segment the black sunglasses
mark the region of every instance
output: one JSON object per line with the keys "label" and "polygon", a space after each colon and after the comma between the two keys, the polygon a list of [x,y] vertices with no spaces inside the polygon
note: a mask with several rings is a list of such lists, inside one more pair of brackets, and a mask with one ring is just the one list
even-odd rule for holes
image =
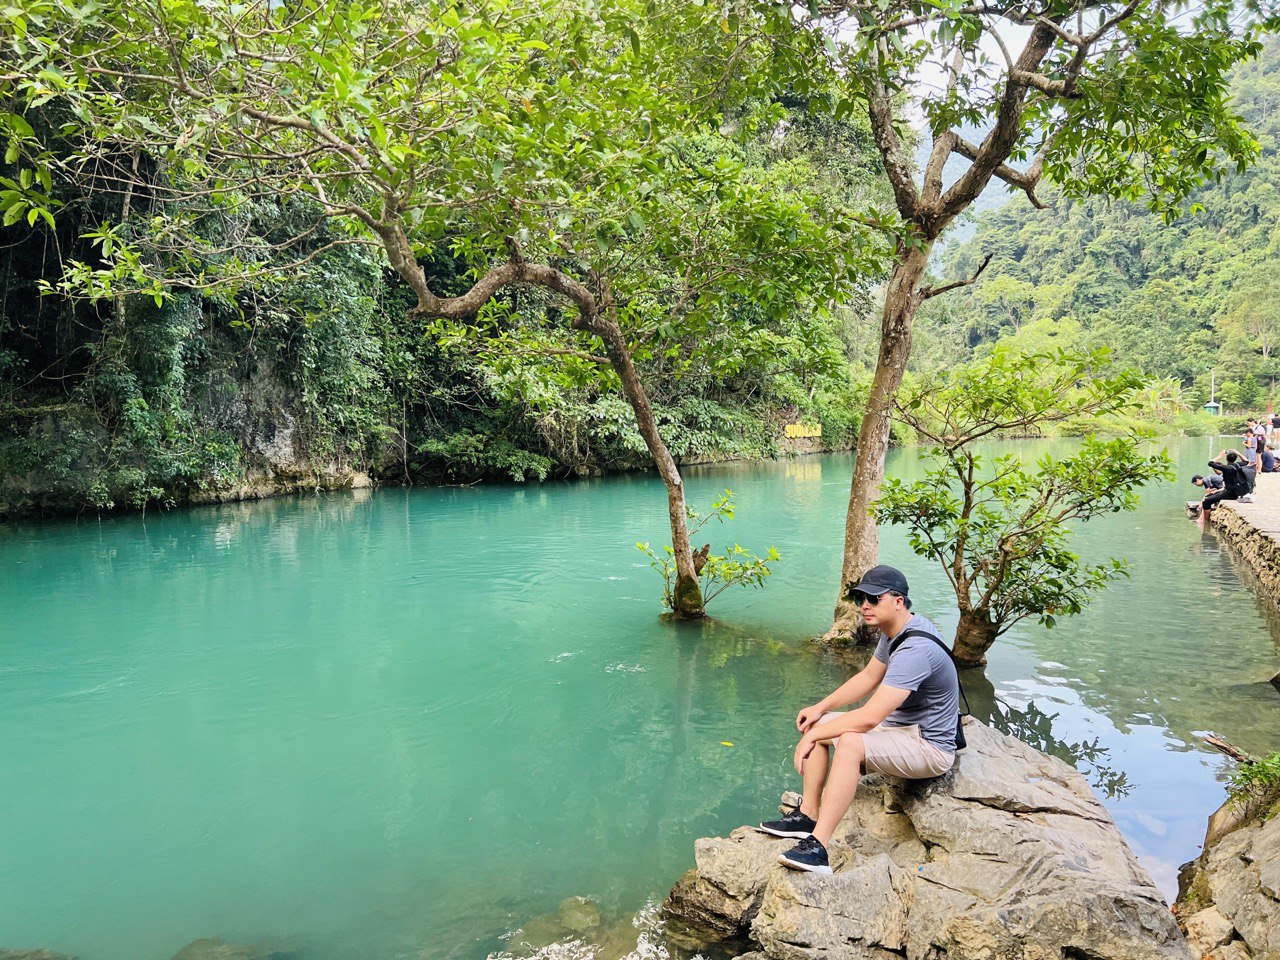
{"label": "black sunglasses", "polygon": [[891,591],[887,591],[878,595],[867,594],[857,590],[853,595],[856,604],[860,606],[865,602],[873,606],[878,605],[881,600],[887,597],[895,597],[900,595]]}

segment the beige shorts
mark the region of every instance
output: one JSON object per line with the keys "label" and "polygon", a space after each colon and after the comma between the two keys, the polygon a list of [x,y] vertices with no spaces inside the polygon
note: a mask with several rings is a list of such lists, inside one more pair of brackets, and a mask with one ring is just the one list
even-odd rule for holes
{"label": "beige shorts", "polygon": [[[947,772],[954,763],[955,756],[921,737],[919,725],[889,727],[881,724],[862,735],[865,756],[864,767],[867,773],[877,773],[909,779],[925,779],[939,776]],[[823,723],[843,716],[845,712],[830,712],[823,715],[819,722]]]}

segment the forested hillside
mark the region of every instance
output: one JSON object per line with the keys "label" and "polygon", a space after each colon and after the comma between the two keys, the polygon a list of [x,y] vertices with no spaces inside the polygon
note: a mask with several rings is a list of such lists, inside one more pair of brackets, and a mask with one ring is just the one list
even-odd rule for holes
{"label": "forested hillside", "polygon": [[1274,356],[1280,331],[1280,155],[1280,44],[1271,43],[1260,58],[1241,67],[1235,81],[1236,103],[1262,146],[1258,163],[1197,191],[1195,211],[1169,224],[1140,203],[1109,203],[1103,199],[1068,201],[1047,189],[1041,192],[1050,209],[1035,210],[1020,195],[983,217],[975,238],[950,250],[948,276],[969,277],[989,254],[993,258],[979,281],[935,308],[918,333],[917,364],[929,365],[962,358],[999,338],[1014,337],[1028,345],[1083,342],[1111,347],[1150,376],[1173,379],[1186,388],[1182,399],[1196,407],[1208,399],[1211,370],[1216,372],[1217,399],[1234,409],[1265,404],[1279,368]]}

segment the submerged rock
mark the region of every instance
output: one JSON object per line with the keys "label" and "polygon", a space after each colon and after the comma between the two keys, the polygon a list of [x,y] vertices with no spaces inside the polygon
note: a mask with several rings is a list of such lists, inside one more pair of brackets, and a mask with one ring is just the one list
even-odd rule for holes
{"label": "submerged rock", "polygon": [[508,940],[508,952],[515,957],[527,957],[534,956],[552,945],[574,941],[594,944],[602,926],[602,916],[598,904],[585,897],[569,897],[562,901],[555,912],[534,918],[512,934]]}
{"label": "submerged rock", "polygon": [[752,948],[775,960],[902,960],[1064,960],[1193,959],[1192,953],[1161,896],[1080,774],[1068,765],[969,718],[964,726],[969,745],[949,775],[930,782],[906,782],[870,775],[863,780],[853,807],[839,826],[830,849],[834,876],[789,871],[775,860],[792,842],[740,827],[727,838],[701,839],[695,844],[696,867],[679,882],[664,907],[668,936],[691,950],[718,944],[740,953]]}
{"label": "submerged rock", "polygon": [[75,956],[56,953],[46,949],[22,949],[18,950],[8,949],[0,949],[0,960],[76,960]]}
{"label": "submerged rock", "polygon": [[[1191,945],[1212,960],[1238,960],[1280,957],[1280,815],[1264,819],[1262,811],[1246,811],[1228,802],[1210,818],[1203,854],[1183,869],[1177,908]],[[1266,812],[1280,814],[1280,803]]]}
{"label": "submerged rock", "polygon": [[659,935],[655,907],[651,905],[636,913],[606,920],[596,902],[582,897],[570,897],[561,902],[556,912],[535,918],[510,935],[506,951],[490,955],[490,960],[621,960],[625,958],[645,958],[649,960],[662,960],[668,953],[655,942]]}
{"label": "submerged rock", "polygon": [[171,960],[301,960],[301,955],[293,951],[280,949],[275,946],[264,943],[252,945],[231,945],[215,937],[193,941],[175,955]]}

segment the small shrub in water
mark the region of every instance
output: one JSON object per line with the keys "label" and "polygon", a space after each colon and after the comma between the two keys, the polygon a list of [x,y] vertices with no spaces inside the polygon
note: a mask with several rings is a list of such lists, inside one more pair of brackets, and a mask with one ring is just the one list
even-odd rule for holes
{"label": "small shrub in water", "polygon": [[[736,543],[718,555],[709,553],[709,546],[695,552],[695,563],[700,563],[699,576],[704,605],[731,587],[737,586],[761,588],[772,572],[769,565],[781,559],[775,548],[770,547],[762,558]],[[650,558],[650,565],[663,576],[664,584],[663,602],[668,609],[675,610],[674,588],[677,574],[673,548],[669,545],[664,546],[662,554],[658,554],[647,542],[637,542],[635,547]],[[734,517],[733,492],[726,489],[722,497],[713,503],[711,511],[704,515],[687,508],[690,539],[713,518],[721,523]]]}

